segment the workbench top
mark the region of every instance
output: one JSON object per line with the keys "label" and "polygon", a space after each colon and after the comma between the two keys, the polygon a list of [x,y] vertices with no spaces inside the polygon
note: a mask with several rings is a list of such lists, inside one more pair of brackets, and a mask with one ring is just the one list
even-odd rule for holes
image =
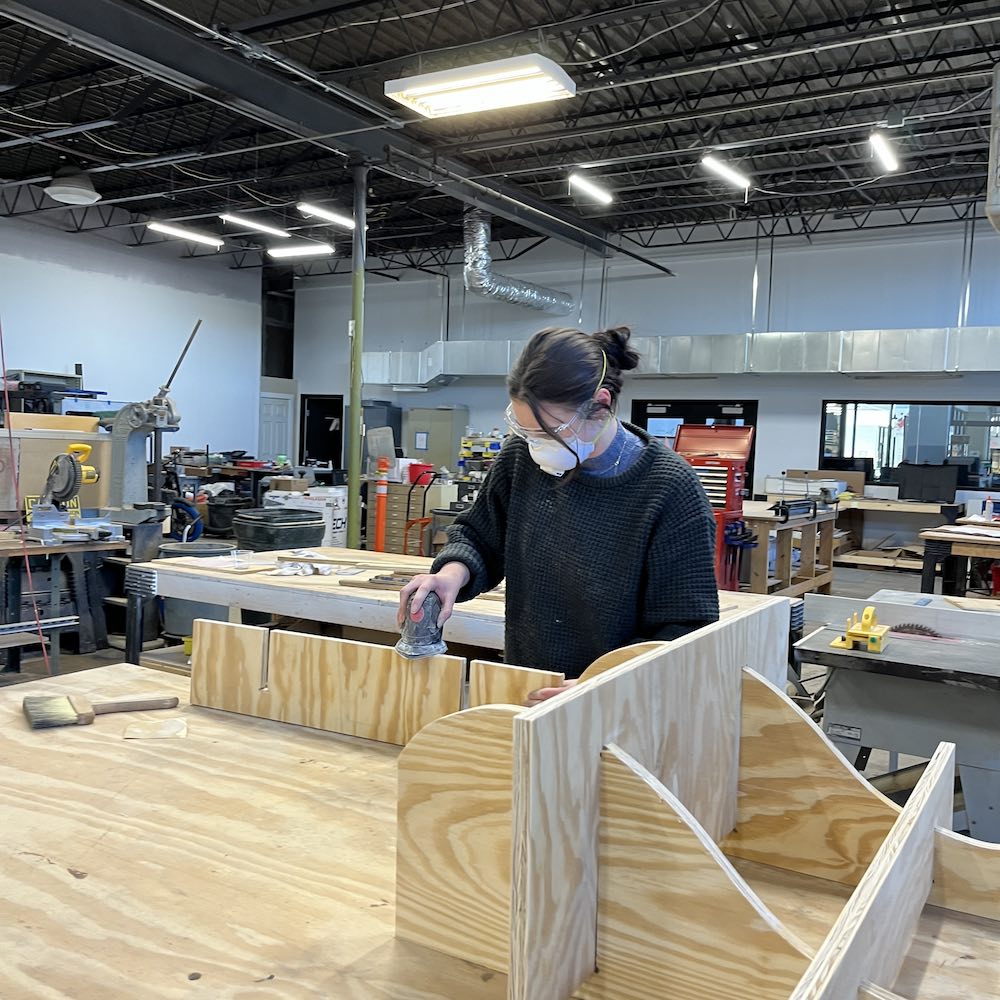
{"label": "workbench top", "polygon": [[26,548],[29,555],[41,555],[123,551],[128,548],[128,542],[124,540],[103,542],[78,542],[48,545],[28,540],[23,546],[20,537],[15,535],[10,538],[0,535],[0,557],[21,556]]}
{"label": "workbench top", "polygon": [[[349,1000],[503,1000],[506,977],[393,938],[397,748],[189,706],[187,680],[124,663],[0,690],[0,841],[0,938],[4,957],[0,988],[3,1000],[145,998],[335,998]],[[150,692],[180,697],[178,710],[98,717],[92,726],[30,731],[20,709],[24,694],[77,692],[97,700]],[[189,734],[183,739],[123,740],[127,722],[185,718]]]}
{"label": "workbench top", "polygon": [[[766,501],[744,501],[743,508],[743,520],[754,522],[768,522],[778,526],[788,525],[794,527],[799,527],[813,523],[820,523],[834,519],[838,516],[838,512],[835,508],[818,510],[815,516],[807,515],[789,517],[786,522],[776,511],[771,509],[773,503]],[[793,501],[798,498],[789,497],[788,500]]]}

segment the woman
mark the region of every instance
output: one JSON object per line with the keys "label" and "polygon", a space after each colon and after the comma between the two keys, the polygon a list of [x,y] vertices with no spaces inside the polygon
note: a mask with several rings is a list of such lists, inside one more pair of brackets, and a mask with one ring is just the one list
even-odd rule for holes
{"label": "woman", "polygon": [[426,594],[436,592],[441,602],[440,624],[450,618],[455,602],[470,600],[506,580],[505,658],[508,663],[561,672],[575,679],[603,653],[642,640],[675,638],[718,619],[718,597],[714,573],[715,519],[698,479],[684,460],[636,427],[620,422],[615,414],[624,372],[635,368],[641,359],[629,345],[630,330],[620,327],[589,335],[574,329],[546,329],[533,336],[507,377],[510,404],[505,417],[511,431],[472,508],[460,515],[448,532],[449,542],[434,561],[431,573],[417,576],[401,591],[400,624],[412,594],[411,614],[418,617]]}

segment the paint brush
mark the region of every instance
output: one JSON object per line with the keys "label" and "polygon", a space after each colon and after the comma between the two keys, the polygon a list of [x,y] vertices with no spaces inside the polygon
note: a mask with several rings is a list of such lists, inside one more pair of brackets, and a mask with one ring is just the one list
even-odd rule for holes
{"label": "paint brush", "polygon": [[134,698],[107,702],[93,703],[81,695],[52,696],[37,695],[24,697],[22,705],[24,713],[32,729],[58,727],[70,725],[88,725],[94,722],[95,716],[112,713],[176,708],[179,702],[177,697]]}

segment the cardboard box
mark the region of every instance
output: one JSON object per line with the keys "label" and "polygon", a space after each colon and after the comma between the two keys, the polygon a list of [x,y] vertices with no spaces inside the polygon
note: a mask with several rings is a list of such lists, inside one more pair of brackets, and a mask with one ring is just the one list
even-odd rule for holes
{"label": "cardboard box", "polygon": [[270,490],[305,492],[308,488],[308,482],[305,478],[301,478],[289,476],[274,476],[270,478]]}

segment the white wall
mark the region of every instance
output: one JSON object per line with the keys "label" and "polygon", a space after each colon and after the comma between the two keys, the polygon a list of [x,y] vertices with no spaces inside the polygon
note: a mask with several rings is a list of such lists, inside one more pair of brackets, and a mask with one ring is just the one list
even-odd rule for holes
{"label": "white wall", "polygon": [[259,271],[232,271],[221,262],[179,258],[180,244],[130,249],[92,234],[69,234],[21,222],[0,219],[0,308],[8,367],[72,373],[75,362],[84,364],[85,387],[107,391],[110,400],[147,400],[167,378],[197,318],[203,324],[173,384],[172,393],[182,416],[181,431],[164,437],[164,448],[174,444],[255,451],[257,444],[261,324]]}
{"label": "white wall", "polygon": [[[676,250],[663,260],[677,273],[673,278],[620,257],[610,262],[602,317],[600,264],[592,254],[584,261],[582,253],[550,243],[536,254],[496,266],[499,271],[553,286],[579,297],[583,278],[582,312],[561,319],[464,294],[459,271],[451,279],[450,339],[521,339],[553,321],[594,329],[602,322],[628,324],[637,336],[746,332],[753,328],[753,244]],[[777,240],[770,282],[768,246],[761,247],[756,330],[821,330],[955,326],[962,292],[962,237],[959,231],[940,226],[892,231],[877,238],[824,237],[813,243]],[[716,379],[635,379],[627,382],[621,410],[627,417],[632,399],[758,399],[757,488],[765,475],[792,467],[814,468],[818,458],[821,400],[828,398],[887,400],[1000,400],[1000,375],[977,375],[951,379],[907,378],[860,380],[834,374],[810,376],[735,376]],[[303,392],[347,392],[350,291],[345,279],[299,281],[296,297],[296,374]],[[365,350],[419,350],[441,337],[443,281],[417,273],[403,272],[400,282],[370,276],[366,303]],[[425,393],[397,395],[402,406],[467,405],[473,426],[487,430],[500,422],[506,401],[501,379],[462,379],[450,386]],[[976,234],[968,325],[1000,325],[1000,235],[985,225]],[[392,399],[389,389],[373,386],[365,395]]]}

